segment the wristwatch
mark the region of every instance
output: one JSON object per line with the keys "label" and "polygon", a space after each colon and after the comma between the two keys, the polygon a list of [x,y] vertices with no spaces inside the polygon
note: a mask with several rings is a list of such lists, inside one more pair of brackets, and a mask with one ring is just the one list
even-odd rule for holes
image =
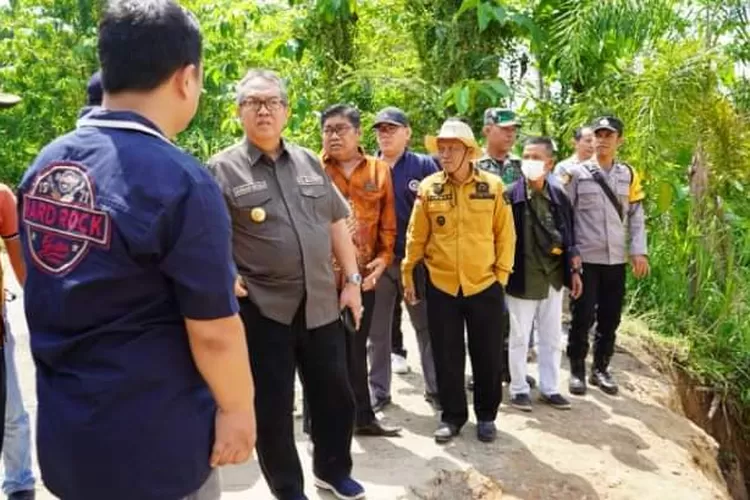
{"label": "wristwatch", "polygon": [[347,276],[346,277],[346,284],[353,284],[357,286],[361,286],[363,281],[363,279],[360,273],[354,273]]}

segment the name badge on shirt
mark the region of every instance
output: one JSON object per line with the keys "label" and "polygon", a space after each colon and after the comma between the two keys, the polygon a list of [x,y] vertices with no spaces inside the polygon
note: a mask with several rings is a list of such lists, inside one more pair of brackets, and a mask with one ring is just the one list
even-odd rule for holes
{"label": "name badge on shirt", "polygon": [[489,192],[489,184],[485,182],[478,182],[475,187],[475,192],[469,195],[470,199],[477,199],[494,200],[496,195]]}
{"label": "name badge on shirt", "polygon": [[257,181],[234,187],[232,190],[234,197],[237,198],[247,194],[265,190],[267,189],[267,181]]}
{"label": "name badge on shirt", "polygon": [[300,185],[324,185],[323,177],[319,175],[301,175],[297,177],[297,183]]}

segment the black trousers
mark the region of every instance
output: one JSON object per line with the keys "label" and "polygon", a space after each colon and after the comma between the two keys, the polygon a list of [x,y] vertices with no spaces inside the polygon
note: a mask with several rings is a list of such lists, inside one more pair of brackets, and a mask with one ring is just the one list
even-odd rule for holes
{"label": "black trousers", "polygon": [[372,320],[375,301],[375,291],[362,292],[362,301],[364,309],[359,330],[355,333],[346,335],[349,378],[354,395],[355,403],[355,426],[365,426],[371,424],[375,419],[370,396],[368,362],[367,343],[370,327]]}
{"label": "black trousers", "polygon": [[345,331],[339,321],[311,330],[306,328],[303,302],[291,325],[285,325],[264,317],[256,305],[247,299],[240,299],[241,315],[246,331],[251,364],[255,385],[255,402],[257,426],[257,451],[262,472],[273,494],[280,500],[297,498],[304,492],[303,475],[295,445],[293,415],[295,369],[298,370],[310,408],[314,446],[313,467],[316,476],[327,481],[335,481],[350,476],[352,465],[350,450],[353,432],[354,403],[348,379]]}
{"label": "black trousers", "polygon": [[427,307],[439,395],[442,408],[442,421],[462,428],[468,419],[467,401],[465,385],[465,367],[466,345],[464,333],[466,327],[469,351],[474,379],[474,410],[478,421],[494,421],[502,398],[501,372],[507,360],[503,358],[502,311],[504,307],[504,291],[497,282],[481,293],[466,297],[461,294],[455,297],[438,290],[428,280],[427,293]]}
{"label": "black trousers", "polygon": [[589,349],[588,333],[595,320],[597,324],[594,339],[594,367],[603,370],[607,368],[614,351],[617,329],[620,323],[626,285],[626,264],[611,265],[589,264],[583,263],[583,295],[571,303],[572,315],[567,351],[570,361],[583,361],[587,356]]}

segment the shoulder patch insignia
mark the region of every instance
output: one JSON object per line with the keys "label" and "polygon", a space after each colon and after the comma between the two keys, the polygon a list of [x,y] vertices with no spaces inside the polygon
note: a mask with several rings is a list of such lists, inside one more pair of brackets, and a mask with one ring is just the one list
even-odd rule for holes
{"label": "shoulder patch insignia", "polygon": [[51,164],[38,174],[29,191],[24,196],[24,205],[22,219],[26,228],[31,255],[35,264],[43,271],[57,275],[62,275],[74,269],[86,255],[92,245],[102,248],[110,248],[112,227],[110,214],[95,207],[95,188],[83,166],[73,162],[57,162]]}

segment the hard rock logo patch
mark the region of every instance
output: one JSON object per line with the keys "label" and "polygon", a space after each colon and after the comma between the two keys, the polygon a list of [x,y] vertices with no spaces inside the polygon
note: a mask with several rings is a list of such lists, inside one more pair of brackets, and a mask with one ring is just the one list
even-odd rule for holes
{"label": "hard rock logo patch", "polygon": [[35,263],[46,272],[59,275],[64,274],[76,267],[86,255],[92,245],[105,248],[109,247],[111,239],[111,219],[109,214],[95,207],[95,188],[84,168],[76,163],[61,162],[50,165],[37,176],[23,199],[23,219],[29,241],[30,252]]}

